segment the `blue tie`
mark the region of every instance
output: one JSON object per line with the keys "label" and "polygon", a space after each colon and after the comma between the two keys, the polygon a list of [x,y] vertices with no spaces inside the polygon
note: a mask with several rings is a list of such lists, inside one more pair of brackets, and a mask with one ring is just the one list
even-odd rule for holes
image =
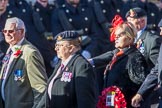
{"label": "blue tie", "polygon": [[2,79],[4,79],[6,74],[6,72],[8,65],[12,52],[11,48],[9,51],[4,57],[2,61],[3,65],[4,65],[4,69],[2,75]]}
{"label": "blue tie", "polygon": [[4,87],[5,81],[5,77],[7,73],[7,69],[8,65],[12,52],[11,48],[10,50],[9,48],[8,54],[7,52],[2,61],[2,62],[4,66],[3,72],[2,75],[2,80],[1,91],[2,99],[5,100],[4,93]]}

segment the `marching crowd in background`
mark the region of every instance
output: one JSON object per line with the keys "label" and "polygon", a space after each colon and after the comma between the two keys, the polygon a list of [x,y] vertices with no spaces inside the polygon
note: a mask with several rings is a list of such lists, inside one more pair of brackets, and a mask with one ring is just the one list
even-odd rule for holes
{"label": "marching crowd in background", "polygon": [[[0,84],[0,108],[97,108],[104,108],[109,107],[122,108],[162,108],[162,90],[161,86],[162,80],[162,36],[162,1],[156,1],[156,3],[146,0],[35,0],[34,2],[29,0],[0,0]],[[103,90],[112,86],[120,89],[124,96],[126,103],[120,105],[112,101],[118,98],[111,95],[104,97],[104,101],[105,107],[100,104]]]}

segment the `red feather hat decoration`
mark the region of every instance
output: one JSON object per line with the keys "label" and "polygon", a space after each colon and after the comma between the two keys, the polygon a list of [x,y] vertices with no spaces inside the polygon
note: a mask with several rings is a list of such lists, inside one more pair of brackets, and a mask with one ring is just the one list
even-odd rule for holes
{"label": "red feather hat decoration", "polygon": [[117,27],[118,26],[124,22],[124,21],[120,15],[115,15],[114,19],[112,21],[112,29],[110,37],[110,41],[112,42],[115,41],[115,30]]}

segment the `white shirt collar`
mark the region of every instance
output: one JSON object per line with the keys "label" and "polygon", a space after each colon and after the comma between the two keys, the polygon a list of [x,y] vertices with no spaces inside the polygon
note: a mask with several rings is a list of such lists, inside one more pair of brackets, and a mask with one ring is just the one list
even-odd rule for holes
{"label": "white shirt collar", "polygon": [[65,65],[63,66],[65,67],[69,62],[74,55],[70,55],[63,63],[63,60],[61,64]]}
{"label": "white shirt collar", "polygon": [[21,45],[24,40],[24,36],[19,42],[8,49],[12,48],[10,49],[14,52],[18,50],[16,49],[20,49]]}
{"label": "white shirt collar", "polygon": [[144,28],[137,32],[137,39],[138,39],[146,28],[146,25]]}

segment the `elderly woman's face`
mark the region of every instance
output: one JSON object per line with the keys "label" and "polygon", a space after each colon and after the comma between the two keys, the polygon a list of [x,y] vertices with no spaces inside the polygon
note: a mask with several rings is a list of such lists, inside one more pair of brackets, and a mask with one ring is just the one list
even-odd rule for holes
{"label": "elderly woman's face", "polygon": [[57,53],[58,58],[63,59],[61,60],[66,60],[71,54],[71,47],[68,41],[58,41],[57,43],[56,41],[55,48],[55,49]]}
{"label": "elderly woman's face", "polygon": [[115,32],[116,37],[115,38],[115,47],[119,49],[123,49],[123,48],[127,47],[132,44],[132,39],[130,38],[126,32],[126,30],[125,32],[122,28],[118,28]]}
{"label": "elderly woman's face", "polygon": [[5,41],[12,46],[18,43],[24,36],[23,34],[24,30],[22,29],[16,29],[16,24],[14,23],[6,23],[4,30],[1,31],[3,32],[5,39]]}

